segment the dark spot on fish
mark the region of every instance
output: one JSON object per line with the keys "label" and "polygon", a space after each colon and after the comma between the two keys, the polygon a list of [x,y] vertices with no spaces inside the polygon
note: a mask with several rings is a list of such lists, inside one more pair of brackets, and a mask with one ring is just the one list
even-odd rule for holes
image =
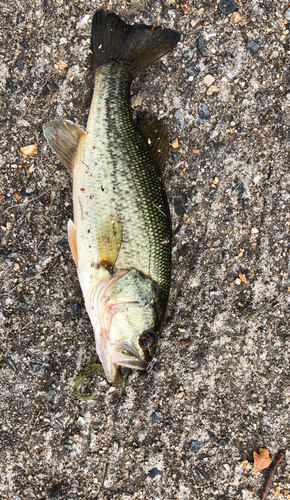
{"label": "dark spot on fish", "polygon": [[94,195],[90,195],[90,199],[94,199]]}
{"label": "dark spot on fish", "polygon": [[88,228],[87,233],[90,233],[90,229],[89,230]]}
{"label": "dark spot on fish", "polygon": [[79,190],[83,191],[86,189],[82,188]]}
{"label": "dark spot on fish", "polygon": [[101,189],[104,193],[104,190],[103,186],[101,186]]}

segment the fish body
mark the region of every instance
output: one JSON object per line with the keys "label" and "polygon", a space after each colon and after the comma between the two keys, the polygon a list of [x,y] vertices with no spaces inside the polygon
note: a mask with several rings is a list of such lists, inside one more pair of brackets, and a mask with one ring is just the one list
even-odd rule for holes
{"label": "fish body", "polygon": [[139,129],[134,126],[129,104],[130,85],[135,74],[148,64],[165,53],[177,43],[180,36],[171,30],[153,29],[140,25],[128,26],[115,15],[100,11],[95,14],[93,22],[92,43],[95,71],[95,83],[86,132],[70,122],[53,122],[45,126],[44,131],[49,143],[60,159],[72,172],[73,186],[74,222],[70,221],[68,225],[69,240],[86,306],[94,331],[97,351],[108,380],[114,383],[119,365],[145,370],[149,360],[149,353],[154,344],[165,312],[170,287],[171,235],[170,212],[160,176],[168,146],[167,131],[155,120],[141,122]]}

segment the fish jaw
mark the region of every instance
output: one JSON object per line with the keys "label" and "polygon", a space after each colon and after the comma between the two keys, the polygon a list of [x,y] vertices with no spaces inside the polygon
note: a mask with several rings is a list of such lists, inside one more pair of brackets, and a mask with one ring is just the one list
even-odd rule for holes
{"label": "fish jaw", "polygon": [[[107,318],[103,318],[102,319],[103,314],[100,315],[98,323],[95,323],[94,333],[95,337],[96,350],[103,367],[107,379],[110,383],[114,383],[116,381],[119,365],[130,368],[134,368],[140,370],[146,370],[148,363],[145,359],[142,358],[139,351],[132,342],[130,343],[122,341],[120,342],[113,342],[110,335],[110,326],[106,320],[107,319],[111,323],[114,315],[118,314],[118,304],[111,304],[110,311],[107,311]],[[127,307],[131,303],[126,303]]]}
{"label": "fish jaw", "polygon": [[107,336],[105,339],[104,336],[97,335],[95,331],[96,349],[104,370],[105,376],[110,383],[115,383],[117,376],[119,366],[122,366],[142,370],[146,370],[148,363],[142,359],[136,349],[128,344],[122,343],[118,343],[112,344]]}

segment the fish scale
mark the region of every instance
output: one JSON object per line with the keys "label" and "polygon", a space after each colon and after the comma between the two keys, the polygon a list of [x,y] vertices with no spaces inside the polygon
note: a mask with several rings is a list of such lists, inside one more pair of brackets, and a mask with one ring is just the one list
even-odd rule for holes
{"label": "fish scale", "polygon": [[[87,127],[87,134],[82,137],[75,159],[73,194],[74,198],[74,222],[78,228],[77,235],[78,252],[84,257],[79,263],[79,277],[82,284],[82,275],[86,276],[89,272],[92,280],[98,276],[98,269],[90,267],[98,258],[95,234],[100,223],[105,216],[120,218],[123,228],[122,245],[115,265],[115,269],[127,269],[132,267],[151,277],[159,286],[166,300],[169,292],[170,272],[170,221],[168,209],[160,176],[149,149],[144,140],[135,129],[131,114],[127,97],[131,82],[130,75],[114,64],[96,71],[94,92]],[[85,295],[86,282],[83,289]],[[94,198],[90,199],[93,192]]]}

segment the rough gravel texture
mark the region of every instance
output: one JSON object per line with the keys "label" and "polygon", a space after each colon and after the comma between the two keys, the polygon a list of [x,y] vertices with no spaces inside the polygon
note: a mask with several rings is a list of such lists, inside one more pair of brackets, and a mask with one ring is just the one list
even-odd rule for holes
{"label": "rough gravel texture", "polygon": [[[267,499],[290,498],[289,409],[290,312],[289,115],[290,98],[289,87],[290,24],[283,20],[288,1],[235,0],[236,11],[224,15],[215,1],[189,1],[186,15],[174,0],[134,1],[111,1],[112,9],[129,23],[157,24],[182,31],[183,37],[175,51],[138,75],[132,86],[132,106],[134,115],[146,110],[163,120],[168,126],[171,142],[178,138],[178,148],[171,147],[164,176],[172,214],[173,230],[173,273],[171,295],[156,354],[158,362],[147,378],[125,369],[126,389],[114,389],[98,375],[86,387],[97,396],[93,402],[77,402],[72,393],[72,384],[80,369],[96,360],[93,336],[67,241],[66,223],[72,215],[71,181],[65,168],[56,160],[43,136],[42,127],[45,122],[62,116],[85,126],[92,94],[92,73],[90,47],[91,17],[97,8],[110,6],[105,1],[9,0],[0,5],[1,171],[1,257],[1,365],[0,499],[11,500],[48,499],[52,500],[209,499],[258,499],[267,471],[252,473],[253,451],[266,447],[273,459],[281,449],[287,453],[276,474]],[[35,157],[21,156],[20,147],[35,144],[39,150]]]}

